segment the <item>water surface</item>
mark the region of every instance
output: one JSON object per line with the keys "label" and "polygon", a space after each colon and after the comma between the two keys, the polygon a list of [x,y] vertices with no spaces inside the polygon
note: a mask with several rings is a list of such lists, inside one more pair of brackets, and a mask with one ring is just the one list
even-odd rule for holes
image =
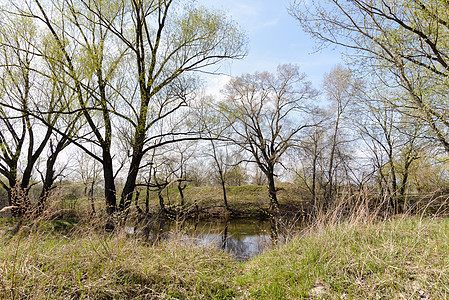
{"label": "water surface", "polygon": [[272,246],[270,222],[257,220],[243,220],[233,220],[218,222],[206,222],[204,221],[196,223],[191,222],[186,224],[183,237],[184,241],[201,246],[212,246],[221,249],[233,255],[237,260],[242,261],[247,260],[261,253],[266,249]]}
{"label": "water surface", "polygon": [[[161,240],[168,240],[174,238],[180,239],[183,242],[200,246],[213,247],[220,249],[232,254],[234,258],[240,261],[245,261],[261,253],[273,246],[273,238],[270,220],[261,220],[233,219],[235,220],[213,221],[187,221],[183,223],[168,223],[164,226],[158,225],[160,228],[159,234],[150,234],[148,237],[150,241]],[[139,231],[133,227],[126,227],[125,230],[128,234],[134,234]],[[278,236],[276,240],[283,240]]]}

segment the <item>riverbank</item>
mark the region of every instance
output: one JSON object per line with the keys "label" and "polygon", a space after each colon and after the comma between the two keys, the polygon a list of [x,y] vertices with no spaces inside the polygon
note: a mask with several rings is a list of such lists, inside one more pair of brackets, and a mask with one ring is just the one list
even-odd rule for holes
{"label": "riverbank", "polygon": [[442,218],[429,218],[405,217],[389,221],[363,224],[359,222],[345,223],[338,225],[324,225],[313,228],[285,244],[243,263],[238,263],[229,255],[213,248],[196,247],[175,239],[155,246],[149,246],[124,234],[105,235],[86,230],[56,233],[49,228],[37,230],[26,226],[12,238],[5,232],[2,238],[0,256],[0,298],[9,299],[17,298],[38,299],[51,295],[51,299],[76,298],[115,299],[213,299],[255,299],[295,299],[312,297],[337,299],[402,298],[423,298],[444,299],[449,295],[449,238],[449,221]]}
{"label": "riverbank", "polygon": [[[228,208],[225,207],[221,187],[187,187],[182,191],[183,199],[177,187],[166,189],[161,195],[167,217],[173,219],[185,219],[208,220],[243,218],[252,219],[266,219],[270,217],[269,209],[270,205],[268,190],[267,186],[251,185],[233,186],[226,187],[227,192]],[[279,183],[278,197],[280,214],[289,219],[302,219],[310,203],[310,199],[303,195],[308,195],[295,184],[287,183]],[[52,202],[54,214],[54,218],[69,218],[89,215],[93,213],[91,200],[84,197],[77,197],[63,190],[64,197],[57,197]],[[161,212],[161,207],[158,192],[150,191],[148,197],[148,211],[146,205],[146,194],[144,190],[139,193],[138,199],[134,198],[127,217],[138,219],[150,219]],[[101,216],[105,211],[104,197],[96,197],[93,201],[96,214]]]}

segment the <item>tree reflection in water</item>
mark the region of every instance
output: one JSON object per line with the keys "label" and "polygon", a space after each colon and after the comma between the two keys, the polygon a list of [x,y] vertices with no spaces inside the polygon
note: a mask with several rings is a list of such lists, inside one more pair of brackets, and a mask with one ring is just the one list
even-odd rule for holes
{"label": "tree reflection in water", "polygon": [[224,222],[200,222],[194,225],[195,230],[187,231],[183,239],[200,246],[210,246],[218,248],[232,254],[237,260],[242,261],[246,260],[263,252],[266,248],[271,246],[272,242],[270,234],[271,230],[269,221],[251,220],[228,220]]}
{"label": "tree reflection in water", "polygon": [[147,235],[149,241],[153,243],[175,238],[185,243],[190,243],[198,246],[215,247],[232,254],[238,261],[245,261],[261,253],[284,239],[283,235],[273,236],[272,222],[269,220],[257,220],[236,219],[219,222],[202,221],[196,222],[184,222],[180,232],[179,227],[172,224],[170,225],[166,223],[162,227],[155,224],[158,229]]}

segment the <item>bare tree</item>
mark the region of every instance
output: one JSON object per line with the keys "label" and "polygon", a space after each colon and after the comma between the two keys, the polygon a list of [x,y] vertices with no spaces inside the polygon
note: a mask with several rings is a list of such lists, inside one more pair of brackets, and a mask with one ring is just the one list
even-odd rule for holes
{"label": "bare tree", "polygon": [[324,77],[324,89],[331,104],[331,123],[332,129],[329,148],[330,148],[327,176],[328,179],[325,198],[325,207],[332,201],[335,187],[334,184],[337,179],[335,173],[337,168],[336,161],[337,152],[342,151],[342,145],[347,142],[347,137],[343,137],[342,130],[346,117],[345,113],[349,108],[351,102],[355,101],[362,91],[362,83],[354,77],[350,70],[346,69],[339,65],[335,67],[328,73]]}
{"label": "bare tree", "polygon": [[166,167],[170,176],[170,181],[176,184],[180,197],[181,202],[180,203],[181,207],[185,205],[185,199],[183,191],[187,188],[187,170],[189,161],[193,158],[196,151],[196,142],[186,142],[184,143],[178,143],[169,148],[162,157],[162,162]]}
{"label": "bare tree", "polygon": [[310,104],[306,102],[310,100],[317,94],[307,81],[305,74],[301,74],[298,67],[293,65],[280,65],[276,74],[265,73],[248,74],[232,79],[225,89],[226,101],[221,103],[221,111],[233,130],[233,141],[244,150],[251,154],[251,161],[255,162],[267,178],[271,211],[278,211],[279,204],[277,198],[277,190],[275,184],[276,166],[280,164],[282,155],[294,144],[299,132],[310,125],[301,119],[301,114]]}
{"label": "bare tree", "polygon": [[223,194],[224,205],[226,209],[230,209],[228,201],[227,193],[226,188],[227,185],[241,185],[245,181],[246,173],[241,165],[243,158],[236,149],[232,150],[229,142],[221,143],[215,139],[210,141],[211,146],[211,150],[210,155],[213,161],[214,177],[216,179],[215,183],[217,183],[221,186]]}
{"label": "bare tree", "polygon": [[94,195],[95,186],[99,183],[102,170],[98,161],[95,160],[84,152],[79,152],[76,158],[77,167],[75,171],[81,180],[84,186],[84,195],[88,197],[91,205],[91,210],[92,214],[96,214]]}
{"label": "bare tree", "polygon": [[293,158],[294,161],[300,161],[300,166],[296,165],[292,166],[297,178],[304,184],[311,195],[310,207],[316,210],[319,204],[318,200],[322,194],[321,191],[325,184],[324,180],[325,176],[325,169],[324,154],[325,150],[328,146],[326,139],[326,130],[330,127],[323,121],[328,120],[325,110],[317,108],[309,112],[309,118],[318,125],[307,128],[303,132],[301,141],[293,153],[294,157]]}
{"label": "bare tree", "polygon": [[388,202],[389,208],[395,213],[401,212],[404,197],[412,164],[419,158],[421,150],[423,146],[422,137],[424,127],[414,122],[412,117],[408,117],[400,111],[392,102],[398,103],[403,96],[382,88],[373,90],[364,94],[359,100],[355,106],[359,110],[357,114],[359,116],[354,123],[359,129],[363,140],[371,152],[370,156],[373,164],[373,168],[377,174],[377,179],[380,193]]}

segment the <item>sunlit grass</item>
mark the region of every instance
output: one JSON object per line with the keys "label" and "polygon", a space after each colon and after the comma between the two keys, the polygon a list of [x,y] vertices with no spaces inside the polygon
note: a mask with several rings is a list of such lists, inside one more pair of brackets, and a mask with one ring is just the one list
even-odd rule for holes
{"label": "sunlit grass", "polygon": [[101,299],[106,298],[128,299],[181,297],[185,298],[222,297],[235,294],[228,279],[233,277],[238,264],[226,254],[209,248],[198,248],[172,241],[155,246],[147,246],[140,242],[120,234],[110,236],[94,234],[51,235],[35,233],[26,237],[18,236],[3,244],[0,254],[0,299],[20,299],[25,298],[36,299],[45,298],[50,295],[50,299],[79,298]]}
{"label": "sunlit grass", "polygon": [[349,223],[323,228],[318,231],[312,231],[275,251],[268,252],[254,259],[246,264],[244,274],[240,279],[239,284],[246,286],[252,297],[268,299],[296,299],[306,297],[341,299],[415,299],[421,297],[437,299],[446,299],[449,294],[449,260],[448,249],[449,221],[445,219],[421,219],[409,217],[403,219],[364,225]]}
{"label": "sunlit grass", "polygon": [[243,263],[236,262],[231,256],[217,249],[193,246],[176,239],[155,245],[151,245],[122,233],[106,234],[73,224],[73,231],[43,222],[38,229],[26,226],[12,237],[10,232],[3,235],[0,248],[0,299],[215,299],[299,299],[303,298],[346,299],[444,299],[449,297],[449,221],[444,218],[432,218],[404,217],[392,220],[377,222],[347,222],[315,226],[289,242]]}

